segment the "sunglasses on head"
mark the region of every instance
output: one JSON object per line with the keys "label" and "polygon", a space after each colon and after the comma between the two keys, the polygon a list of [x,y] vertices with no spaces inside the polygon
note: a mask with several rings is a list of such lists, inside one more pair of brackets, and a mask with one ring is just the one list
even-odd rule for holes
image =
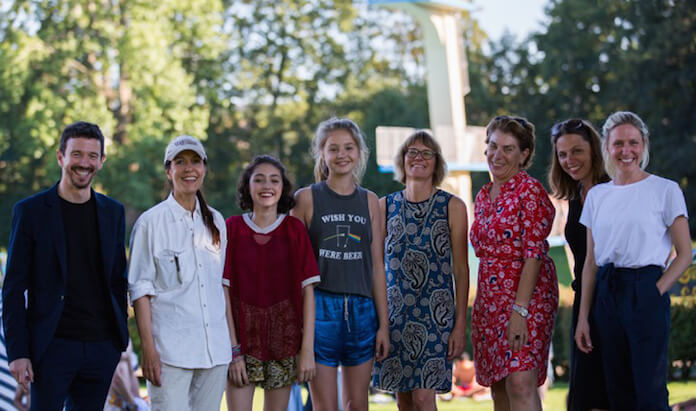
{"label": "sunglasses on head", "polygon": [[584,131],[585,124],[582,120],[578,119],[570,119],[562,122],[557,123],[552,127],[551,132],[552,137],[556,138],[564,134],[571,134],[580,131]]}
{"label": "sunglasses on head", "polygon": [[505,120],[505,119],[514,121],[521,125],[521,126],[526,128],[528,123],[527,120],[521,117],[518,117],[503,115],[499,116],[497,116],[493,119],[496,121],[501,120]]}

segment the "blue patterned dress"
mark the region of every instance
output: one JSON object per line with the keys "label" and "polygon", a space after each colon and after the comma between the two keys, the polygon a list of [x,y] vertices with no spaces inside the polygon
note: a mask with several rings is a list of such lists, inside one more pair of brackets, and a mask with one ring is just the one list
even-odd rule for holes
{"label": "blue patterned dress", "polygon": [[452,363],[447,360],[447,342],[454,325],[455,311],[452,270],[450,233],[448,221],[448,204],[452,194],[439,190],[426,201],[416,203],[406,202],[402,192],[391,193],[386,199],[387,225],[387,236],[385,240],[385,260],[387,276],[387,292],[391,349],[389,355],[384,361],[376,363],[373,375],[373,384],[376,388],[396,392],[404,392],[416,389],[433,389],[440,393],[450,391],[452,382]]}

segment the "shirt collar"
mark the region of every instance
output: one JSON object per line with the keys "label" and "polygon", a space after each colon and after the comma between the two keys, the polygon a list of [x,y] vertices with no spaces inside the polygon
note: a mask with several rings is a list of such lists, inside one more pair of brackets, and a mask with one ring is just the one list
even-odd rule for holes
{"label": "shirt collar", "polygon": [[[168,197],[165,201],[171,211],[173,216],[176,218],[190,216],[191,212],[179,204],[173,196],[173,193],[170,193]],[[199,198],[195,198],[196,204],[194,212],[194,216],[201,217],[200,205],[198,199]]]}

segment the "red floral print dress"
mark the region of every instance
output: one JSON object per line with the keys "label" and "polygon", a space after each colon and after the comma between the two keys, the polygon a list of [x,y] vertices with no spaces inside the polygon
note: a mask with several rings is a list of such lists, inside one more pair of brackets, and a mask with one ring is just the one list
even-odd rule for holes
{"label": "red floral print dress", "polygon": [[[479,260],[478,286],[472,314],[472,338],[477,381],[484,386],[490,386],[515,372],[537,369],[538,385],[542,385],[546,378],[549,351],[558,304],[558,287],[555,266],[548,254],[549,246],[546,240],[552,226],[555,210],[543,186],[524,171],[520,171],[501,187],[500,193],[493,203],[490,198],[491,182],[484,186],[477,195],[475,202],[475,215],[470,234],[471,243]],[[519,352],[512,352],[506,337],[506,333],[524,263],[529,258],[543,260],[528,309],[528,342]]]}

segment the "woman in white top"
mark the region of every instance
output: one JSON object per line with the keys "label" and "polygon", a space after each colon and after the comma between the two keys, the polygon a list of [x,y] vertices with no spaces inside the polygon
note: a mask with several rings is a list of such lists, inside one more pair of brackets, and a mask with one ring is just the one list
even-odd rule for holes
{"label": "woman in white top", "polygon": [[[582,297],[575,337],[579,349],[588,354],[596,345],[600,345],[609,398],[613,410],[669,410],[666,383],[670,312],[669,290],[691,262],[691,251],[686,206],[682,192],[676,183],[644,171],[648,161],[648,130],[641,119],[632,112],[615,112],[604,123],[602,148],[605,166],[612,181],[596,185],[588,193],[580,220],[587,228],[587,253],[582,275]],[[594,315],[599,335],[590,335],[588,318],[594,295]],[[672,244],[676,250],[676,258],[667,266]]]}
{"label": "woman in white top", "polygon": [[143,351],[142,368],[143,374],[148,381],[148,391],[153,410],[218,410],[225,387],[227,370],[231,360],[230,326],[231,312],[224,296],[222,278],[227,237],[225,222],[220,213],[207,205],[201,190],[207,167],[207,157],[203,147],[197,139],[189,136],[179,136],[169,143],[165,153],[164,164],[172,191],[168,198],[142,214],[135,224],[131,237],[131,256],[128,277],[130,297],[134,307]]}

